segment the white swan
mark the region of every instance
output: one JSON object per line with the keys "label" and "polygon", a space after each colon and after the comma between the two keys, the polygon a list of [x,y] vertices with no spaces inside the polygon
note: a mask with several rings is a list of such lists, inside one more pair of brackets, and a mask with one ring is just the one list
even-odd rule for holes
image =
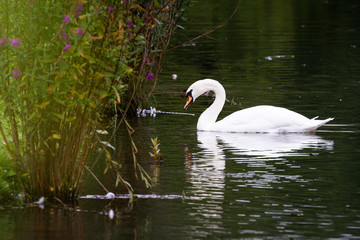
{"label": "white swan", "polygon": [[284,108],[272,106],[261,105],[237,111],[233,113],[221,120],[216,122],[216,120],[224,105],[226,97],[225,89],[223,87],[218,81],[210,79],[204,79],[197,81],[190,86],[186,92],[187,101],[184,107],[185,111],[191,103],[202,94],[208,91],[213,91],[215,94],[215,99],[211,106],[202,113],[198,119],[197,130],[208,131],[233,132],[254,133],[297,133],[314,132],[317,128],[334,119],[330,118],[323,120],[316,120],[317,117],[310,119],[298,113]]}

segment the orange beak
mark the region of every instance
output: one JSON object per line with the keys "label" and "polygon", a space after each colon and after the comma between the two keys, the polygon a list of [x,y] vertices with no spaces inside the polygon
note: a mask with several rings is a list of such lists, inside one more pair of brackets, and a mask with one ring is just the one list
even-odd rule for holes
{"label": "orange beak", "polygon": [[193,98],[191,96],[187,96],[187,100],[185,105],[184,107],[185,111],[192,102],[193,102]]}

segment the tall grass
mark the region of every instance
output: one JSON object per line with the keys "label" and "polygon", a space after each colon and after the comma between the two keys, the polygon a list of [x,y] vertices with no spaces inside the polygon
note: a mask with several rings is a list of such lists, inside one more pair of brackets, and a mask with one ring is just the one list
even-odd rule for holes
{"label": "tall grass", "polygon": [[124,122],[127,112],[134,110],[139,105],[145,104],[155,87],[161,59],[179,19],[190,1],[116,1],[89,1],[21,0],[15,1],[5,0],[0,2],[0,29],[0,109],[3,115],[0,121],[0,132],[5,146],[16,167],[17,178],[25,194],[29,200],[42,196],[70,201],[75,198],[79,190],[89,154],[97,142],[96,130],[100,125],[105,109],[113,109],[114,103]]}

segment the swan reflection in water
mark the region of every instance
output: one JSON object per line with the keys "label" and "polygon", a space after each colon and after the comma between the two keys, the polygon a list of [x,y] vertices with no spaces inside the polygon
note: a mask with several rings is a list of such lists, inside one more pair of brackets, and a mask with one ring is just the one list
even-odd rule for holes
{"label": "swan reflection in water", "polygon": [[288,156],[299,156],[310,155],[311,151],[300,153],[299,151],[306,149],[324,149],[329,150],[333,149],[333,141],[325,140],[316,135],[310,134],[244,134],[221,132],[206,132],[198,131],[198,140],[201,144],[199,146],[206,149],[211,152],[219,153],[219,147],[222,150],[227,149],[235,155],[242,155],[254,158],[280,158]]}
{"label": "swan reflection in water", "polygon": [[[289,165],[287,157],[302,156],[309,156],[316,153],[319,150],[333,150],[333,141],[324,139],[316,135],[310,134],[245,134],[221,132],[197,131],[198,143],[198,147],[202,149],[200,152],[192,154],[192,165],[188,173],[189,177],[188,179],[192,186],[193,194],[199,198],[209,197],[222,198],[223,192],[225,185],[225,174],[226,160],[231,160],[237,163],[245,163],[249,167],[262,167],[262,170],[267,169],[265,176],[275,175],[276,174],[280,177],[290,178],[290,175],[278,175],[275,163],[280,163]],[[234,173],[244,175],[249,174],[247,171],[242,173]],[[258,178],[255,182],[262,179]],[[215,192],[210,190],[216,190]]]}
{"label": "swan reflection in water", "polygon": [[[320,150],[333,150],[333,141],[325,140],[318,136],[309,134],[245,134],[221,132],[197,131],[198,143],[198,147],[203,150],[192,154],[192,164],[188,176],[188,182],[191,183],[190,192],[192,198],[203,202],[202,204],[196,205],[192,214],[205,216],[215,226],[220,227],[221,221],[215,221],[221,217],[223,211],[222,207],[224,202],[226,183],[225,178],[231,179],[236,182],[237,187],[264,188],[273,188],[275,184],[282,184],[282,181],[292,181],[301,182],[308,181],[296,171],[291,171],[287,172],[283,170],[284,163],[289,168],[301,166],[294,166],[294,161],[289,161],[289,157],[300,156],[298,157],[309,156]],[[236,172],[230,167],[235,164],[245,164],[242,172]],[[278,165],[282,165],[282,169],[279,169]]]}

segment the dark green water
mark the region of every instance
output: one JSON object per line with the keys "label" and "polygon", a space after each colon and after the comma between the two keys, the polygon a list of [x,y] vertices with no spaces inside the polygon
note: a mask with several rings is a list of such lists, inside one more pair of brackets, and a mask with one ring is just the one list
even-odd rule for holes
{"label": "dark green water", "polygon": [[[125,178],[129,180],[140,197],[130,209],[127,199],[108,200],[80,199],[78,212],[51,208],[0,208],[0,239],[226,239],[254,238],[297,239],[360,239],[360,27],[359,22],[360,5],[359,1],[281,0],[243,0],[237,13],[232,20],[221,29],[194,43],[170,52],[165,59],[157,90],[151,105],[162,111],[183,112],[184,100],[180,94],[172,93],[187,89],[192,82],[204,78],[213,78],[219,80],[227,91],[227,98],[247,107],[263,104],[282,106],[298,112],[308,117],[335,118],[330,124],[321,128],[315,135],[266,135],[206,133],[196,131],[197,118],[212,100],[209,96],[200,98],[186,111],[196,116],[159,114],[155,117],[137,118],[131,124],[136,130],[134,137],[139,151],[138,160],[153,178],[153,189],[147,189],[141,181],[135,181],[132,164],[123,169]],[[217,25],[229,16],[236,6],[237,1],[198,0],[190,10],[187,21],[175,36],[174,44],[190,39]],[[132,163],[131,150],[126,138],[122,138],[120,131],[115,142],[111,142],[118,150],[115,155],[118,161]],[[151,139],[158,136],[164,161],[158,168],[149,155]],[[105,194],[91,177],[82,194]],[[123,194],[124,190],[111,187],[115,177],[110,174],[102,179],[108,188],[115,193]],[[236,105],[226,104],[220,118],[238,109]],[[108,215],[109,208],[115,212],[112,220]],[[102,176],[103,166],[98,166],[98,175]],[[170,78],[175,72],[178,76],[177,81]],[[182,199],[183,192],[187,198]]]}

